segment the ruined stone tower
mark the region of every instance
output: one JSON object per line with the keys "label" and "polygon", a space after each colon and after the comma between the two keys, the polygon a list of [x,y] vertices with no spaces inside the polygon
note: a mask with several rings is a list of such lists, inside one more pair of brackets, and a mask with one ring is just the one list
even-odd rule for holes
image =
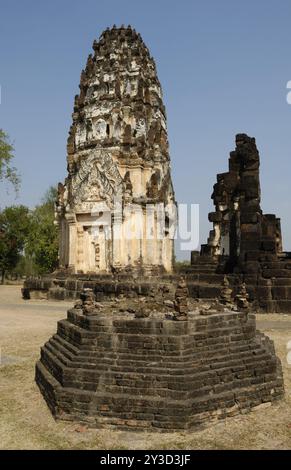
{"label": "ruined stone tower", "polygon": [[278,256],[282,251],[281,222],[275,215],[263,214],[261,207],[261,195],[259,169],[260,165],[260,158],[255,139],[243,134],[237,134],[236,139],[236,150],[230,153],[229,164],[229,172],[218,174],[212,197],[216,211],[209,214],[209,219],[213,224],[213,229],[210,233],[207,245],[202,245],[202,252],[208,254],[229,256],[232,267],[238,266],[245,269],[249,264],[252,272],[258,269],[257,263],[261,260],[266,261],[266,255],[269,261],[276,261]]}
{"label": "ruined stone tower", "polygon": [[213,223],[213,228],[210,232],[207,244],[201,245],[201,252],[192,252],[191,256],[192,274],[194,282],[192,286],[192,293],[201,298],[218,297],[220,290],[220,285],[224,274],[228,273],[228,279],[235,291],[234,295],[241,296],[241,290],[237,283],[243,283],[251,301],[257,308],[267,312],[291,312],[291,290],[290,285],[291,253],[283,251],[281,220],[274,214],[265,214],[261,207],[260,166],[260,155],[254,138],[244,134],[237,134],[235,151],[230,152],[228,163],[228,171],[217,175],[217,180],[213,188],[212,198],[215,208],[214,212],[209,213],[209,221]]}
{"label": "ruined stone tower", "polygon": [[147,273],[150,269],[171,271],[173,258],[173,221],[175,217],[175,198],[171,179],[165,108],[163,104],[161,87],[157,76],[155,64],[140,36],[130,27],[107,29],[93,45],[94,55],[89,55],[85,70],[81,72],[80,93],[75,99],[73,121],[69,134],[67,150],[68,175],[64,184],[59,184],[56,218],[60,233],[60,268],[67,268],[71,273],[109,272],[117,270],[143,268]]}

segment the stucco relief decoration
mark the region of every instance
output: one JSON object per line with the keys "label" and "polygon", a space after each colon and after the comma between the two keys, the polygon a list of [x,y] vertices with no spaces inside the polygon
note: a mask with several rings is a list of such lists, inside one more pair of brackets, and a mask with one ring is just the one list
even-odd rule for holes
{"label": "stucco relief decoration", "polygon": [[116,164],[111,156],[105,152],[98,152],[98,151],[82,161],[78,172],[74,177],[72,181],[72,191],[75,204],[79,204],[86,201],[91,201],[106,200],[111,206],[114,195],[122,194],[122,183],[123,181]]}

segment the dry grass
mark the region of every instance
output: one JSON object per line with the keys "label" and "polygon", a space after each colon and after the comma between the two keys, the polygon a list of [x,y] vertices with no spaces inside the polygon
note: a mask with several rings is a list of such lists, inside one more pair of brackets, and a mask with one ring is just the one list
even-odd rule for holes
{"label": "dry grass", "polygon": [[[34,365],[39,355],[39,347],[55,332],[57,320],[65,317],[65,311],[69,304],[38,301],[26,303],[20,299],[19,287],[11,286],[0,286],[0,344],[3,356],[15,356],[17,363],[2,365],[0,369],[0,449],[7,449],[291,449],[291,368],[286,361],[286,344],[291,338],[291,317],[275,315],[270,316],[260,316],[259,321],[268,335],[275,341],[277,352],[283,363],[286,392],[285,400],[269,408],[220,422],[199,432],[163,433],[141,433],[112,430],[91,430],[75,424],[54,421],[34,382]],[[284,321],[284,329],[280,328]],[[268,321],[272,329],[268,328]]]}

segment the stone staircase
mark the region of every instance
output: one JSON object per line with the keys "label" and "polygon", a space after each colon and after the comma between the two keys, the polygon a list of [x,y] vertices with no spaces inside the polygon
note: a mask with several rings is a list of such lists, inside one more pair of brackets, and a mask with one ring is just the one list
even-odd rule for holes
{"label": "stone staircase", "polygon": [[283,383],[280,363],[275,354],[273,344],[268,338],[256,331],[254,315],[233,312],[203,316],[189,313],[189,321],[177,322],[163,318],[137,319],[126,316],[85,316],[73,309],[68,312],[68,318],[58,322],[58,332],[41,348],[41,358],[36,367],[36,380],[50,408],[57,418],[84,422],[96,427],[109,426],[146,429],[153,428],[162,430],[191,428],[212,420],[248,411],[255,406],[278,399],[283,395]]}
{"label": "stone staircase", "polygon": [[[247,263],[242,267],[241,272],[233,273],[227,273],[227,277],[234,290],[235,295],[236,289],[239,282],[245,282],[249,296],[251,301],[256,301],[258,307],[262,312],[271,313],[291,313],[291,258],[286,256],[276,260],[268,261],[263,260],[254,262]],[[185,270],[190,296],[207,300],[218,298],[221,290],[221,285],[224,275],[224,265],[217,260],[208,256],[195,257],[193,264]]]}
{"label": "stone staircase", "polygon": [[[190,296],[195,298],[199,298],[207,300],[212,300],[219,297],[224,276],[223,272],[219,272],[219,268],[218,261],[209,256],[200,256],[195,259],[195,263],[192,264],[183,271],[186,277]],[[232,282],[232,276],[230,276],[230,282]]]}
{"label": "stone staircase", "polygon": [[284,313],[291,313],[291,260],[282,258],[283,259],[273,262],[269,262],[261,263],[262,274],[258,277],[257,288],[255,294],[258,300],[260,307],[269,313],[277,312]]}

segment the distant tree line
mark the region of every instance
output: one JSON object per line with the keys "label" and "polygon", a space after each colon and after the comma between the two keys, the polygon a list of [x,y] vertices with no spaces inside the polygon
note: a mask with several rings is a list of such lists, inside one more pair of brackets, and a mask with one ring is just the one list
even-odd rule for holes
{"label": "distant tree line", "polygon": [[[46,272],[51,272],[57,267],[58,257],[58,232],[54,222],[54,204],[57,194],[57,188],[51,187],[46,193],[40,204],[32,210],[23,205],[16,205],[2,209],[0,207],[0,270],[1,282],[4,283],[6,275],[26,276],[42,274]],[[17,193],[20,183],[20,178],[15,168],[11,166],[11,161],[14,155],[14,149],[6,133],[0,129],[0,181],[6,180],[12,184]]]}

